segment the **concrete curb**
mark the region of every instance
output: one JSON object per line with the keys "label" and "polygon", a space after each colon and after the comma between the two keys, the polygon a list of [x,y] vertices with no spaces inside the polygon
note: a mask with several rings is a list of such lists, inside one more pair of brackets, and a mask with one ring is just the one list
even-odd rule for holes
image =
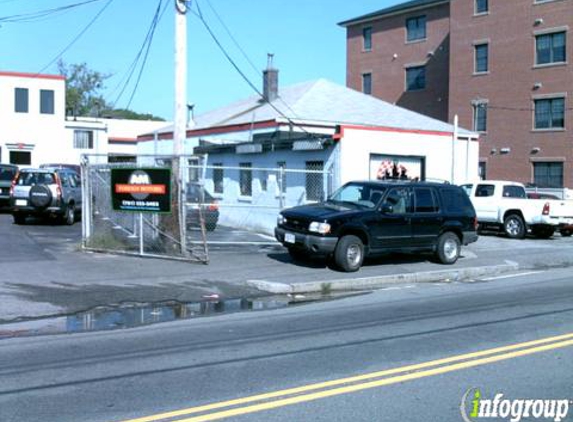
{"label": "concrete curb", "polygon": [[360,278],[351,278],[327,281],[321,281],[298,283],[285,283],[273,282],[262,280],[247,280],[247,284],[262,291],[276,294],[299,293],[309,293],[320,292],[327,288],[330,291],[350,291],[375,289],[394,284],[401,283],[418,283],[443,281],[447,282],[471,278],[484,277],[488,277],[519,270],[519,264],[515,262],[506,260],[504,264],[487,266],[452,269],[432,271],[389,275]]}

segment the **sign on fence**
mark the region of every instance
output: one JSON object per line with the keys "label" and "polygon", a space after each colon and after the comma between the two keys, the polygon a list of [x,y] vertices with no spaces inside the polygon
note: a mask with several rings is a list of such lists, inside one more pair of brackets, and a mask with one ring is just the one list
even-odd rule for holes
{"label": "sign on fence", "polygon": [[113,210],[117,211],[138,212],[152,212],[169,213],[171,209],[171,169],[145,168],[111,168],[111,194]]}

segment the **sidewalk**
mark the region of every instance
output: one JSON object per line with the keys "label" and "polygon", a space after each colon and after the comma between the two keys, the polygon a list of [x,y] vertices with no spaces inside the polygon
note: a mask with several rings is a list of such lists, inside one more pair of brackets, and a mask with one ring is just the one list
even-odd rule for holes
{"label": "sidewalk", "polygon": [[479,241],[463,249],[462,257],[454,266],[445,266],[428,261],[428,256],[393,255],[366,261],[362,269],[355,273],[343,273],[329,268],[323,260],[293,262],[283,247],[213,247],[210,252],[211,260],[210,265],[82,252],[73,244],[62,242],[46,247],[41,260],[33,261],[2,262],[0,276],[0,322],[76,313],[100,306],[113,306],[122,304],[157,303],[169,301],[190,302],[201,301],[213,296],[222,298],[254,297],[274,293],[294,293],[315,291],[364,290],[375,288],[391,283],[403,283],[462,280],[468,278],[478,279],[516,270],[568,266],[573,265],[573,239],[557,236],[549,240],[512,240],[497,236],[481,236]]}

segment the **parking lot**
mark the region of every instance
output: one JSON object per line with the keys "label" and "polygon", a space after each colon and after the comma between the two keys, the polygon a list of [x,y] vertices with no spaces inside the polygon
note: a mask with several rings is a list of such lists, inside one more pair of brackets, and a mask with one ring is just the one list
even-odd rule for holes
{"label": "parking lot", "polygon": [[261,281],[276,283],[305,283],[314,282],[327,284],[343,280],[364,280],[374,277],[410,274],[501,265],[512,261],[524,269],[541,269],[554,266],[568,266],[573,264],[573,240],[558,235],[546,240],[536,239],[512,240],[500,235],[484,235],[475,243],[462,249],[462,257],[454,266],[438,265],[428,256],[391,255],[368,260],[360,271],[350,274],[342,273],[332,268],[325,260],[317,259],[293,263],[286,250],[266,236],[219,227],[211,235],[210,260],[208,265],[186,262],[93,253],[81,251],[81,223],[70,226],[41,221],[31,221],[22,226],[13,224],[10,214],[2,213],[0,217],[0,298],[3,304],[0,314],[0,320],[74,312],[99,306],[133,302],[148,303],[174,300],[184,302],[203,300],[213,295],[224,298],[253,296],[265,294],[246,282]]}

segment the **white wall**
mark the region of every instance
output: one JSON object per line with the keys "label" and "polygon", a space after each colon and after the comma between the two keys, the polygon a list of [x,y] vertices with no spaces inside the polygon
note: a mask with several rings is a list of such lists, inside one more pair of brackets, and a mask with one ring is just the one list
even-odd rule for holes
{"label": "white wall", "polygon": [[[32,167],[47,161],[58,161],[60,153],[65,146],[64,131],[65,101],[65,81],[58,77],[43,75],[32,75],[0,72],[0,123],[0,147],[2,151],[1,161],[5,163],[9,162],[9,150],[31,151]],[[42,90],[54,90],[54,114],[40,114],[40,91]],[[28,113],[15,113],[15,88],[28,88]]]}
{"label": "white wall", "polygon": [[[394,132],[386,130],[373,130],[353,128],[344,128],[343,137],[340,141],[340,180],[342,184],[352,180],[368,180],[370,176],[369,171],[370,154],[380,154],[404,156],[420,156],[425,157],[426,173],[426,179],[437,179],[451,181],[452,157],[452,137],[439,134],[400,132]],[[455,148],[454,161],[455,174],[454,183],[462,183],[468,180],[476,180],[478,172],[478,142],[470,141],[469,151],[466,155],[467,141],[458,141]]]}

